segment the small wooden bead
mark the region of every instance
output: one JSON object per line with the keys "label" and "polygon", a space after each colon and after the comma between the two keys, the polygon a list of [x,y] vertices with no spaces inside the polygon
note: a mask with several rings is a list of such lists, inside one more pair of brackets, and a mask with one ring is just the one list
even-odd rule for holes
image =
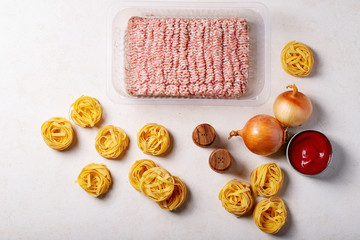
{"label": "small wooden bead", "polygon": [[232,156],[229,151],[228,151],[224,149],[215,149],[211,154],[209,158],[209,164],[212,169],[217,172],[221,173],[226,171],[231,167],[232,161]]}
{"label": "small wooden bead", "polygon": [[192,135],[193,141],[195,144],[202,147],[211,145],[214,141],[216,137],[216,132],[214,128],[211,125],[207,124],[199,124],[194,130]]}

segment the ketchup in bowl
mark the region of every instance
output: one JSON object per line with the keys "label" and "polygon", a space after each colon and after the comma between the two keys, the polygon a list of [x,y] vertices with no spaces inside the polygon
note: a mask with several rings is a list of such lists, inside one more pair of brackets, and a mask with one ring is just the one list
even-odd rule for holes
{"label": "ketchup in bowl", "polygon": [[331,160],[332,154],[332,148],[330,142],[325,135],[317,131],[311,130],[307,130],[299,133],[292,137],[287,147],[287,158],[290,163],[295,169],[301,173],[308,175],[315,175],[320,173],[327,168]]}

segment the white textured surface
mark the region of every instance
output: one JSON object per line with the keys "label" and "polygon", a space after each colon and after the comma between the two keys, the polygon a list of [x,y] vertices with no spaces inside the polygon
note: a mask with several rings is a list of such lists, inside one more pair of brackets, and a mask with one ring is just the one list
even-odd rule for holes
{"label": "white textured surface", "polygon": [[[360,183],[358,146],[360,91],[358,57],[360,33],[358,29],[360,1],[263,1],[269,8],[272,22],[271,69],[271,97],[265,104],[255,108],[187,106],[158,106],[118,105],[111,102],[106,95],[106,73],[107,11],[114,1],[38,1],[34,0],[22,1],[3,0],[0,4],[0,98],[2,113],[0,119],[1,144],[0,149],[1,182],[0,205],[0,227],[1,239],[263,239],[360,239],[360,234],[357,202],[360,197],[359,193]],[[287,163],[283,152],[271,157],[263,157],[252,154],[245,147],[241,139],[226,140],[229,130],[241,128],[249,118],[259,113],[272,114],[272,101],[291,83],[297,84],[298,88],[313,100],[314,112],[310,120],[302,126],[291,130],[314,129],[324,132],[330,139],[334,148],[334,160],[328,171],[319,177],[305,177],[295,173]],[[237,219],[223,209],[217,197],[218,192],[227,181],[235,177],[248,181],[251,170],[258,165],[273,161],[277,162],[285,172],[285,184],[279,195],[287,203],[289,215],[287,225],[275,236],[268,235],[258,230],[250,215]],[[67,116],[69,107],[82,93],[98,98],[104,109],[104,120],[101,126],[112,124],[120,126],[130,136],[130,147],[122,160],[107,160],[98,155],[93,144],[98,128],[86,129],[75,126],[78,140],[75,146],[65,152],[53,151],[43,141],[40,134],[40,125],[51,116]],[[150,158],[184,180],[190,192],[186,205],[179,211],[173,213],[164,211],[132,188],[126,178],[132,162],[141,158]],[[234,155],[235,163],[230,172],[225,174],[214,173],[208,166],[207,159],[213,148],[199,148],[192,143],[191,134],[195,126],[206,121],[214,126],[220,138],[215,145],[225,147]],[[291,40],[302,41],[313,49],[316,63],[312,75],[301,79],[289,76],[281,68],[279,57],[282,47]],[[136,133],[146,122],[156,122],[168,127],[174,141],[172,152],[165,157],[152,157],[144,155],[136,146]],[[105,198],[97,199],[85,193],[74,181],[83,166],[92,162],[106,163],[112,173],[114,185]]]}

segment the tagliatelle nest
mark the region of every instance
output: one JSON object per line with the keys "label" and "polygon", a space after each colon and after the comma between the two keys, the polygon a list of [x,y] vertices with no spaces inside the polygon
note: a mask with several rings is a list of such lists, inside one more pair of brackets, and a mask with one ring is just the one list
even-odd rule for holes
{"label": "tagliatelle nest", "polygon": [[148,123],[138,132],[137,137],[137,142],[138,146],[145,154],[158,155],[163,154],[161,153],[167,152],[166,151],[170,145],[170,137],[168,132],[166,128],[162,126],[155,123]]}
{"label": "tagliatelle nest", "polygon": [[92,163],[87,165],[83,168],[76,181],[86,192],[95,197],[97,197],[107,192],[110,186],[112,181],[111,177],[110,172],[106,167],[104,164],[100,164]]}
{"label": "tagliatelle nest", "polygon": [[314,61],[313,57],[312,52],[305,44],[295,41],[291,41],[284,47],[281,53],[281,58],[282,68],[288,73],[293,76],[306,76],[310,74]]}
{"label": "tagliatelle nest", "polygon": [[272,234],[276,233],[282,228],[285,223],[287,219],[287,214],[286,207],[283,201],[278,197],[272,197],[270,198],[261,200],[256,206],[254,210],[253,215],[254,221],[258,228],[264,232]]}
{"label": "tagliatelle nest", "polygon": [[95,139],[95,145],[96,149],[100,155],[106,158],[112,159],[116,158],[128,147],[129,141],[129,140],[126,134],[119,128],[112,125],[108,125],[101,129],[98,133]]}
{"label": "tagliatelle nest", "polygon": [[136,190],[140,191],[140,181],[144,173],[145,172],[151,168],[156,167],[158,166],[151,160],[146,159],[142,159],[135,162],[132,166],[129,173],[129,179],[130,183]]}
{"label": "tagliatelle nest", "polygon": [[221,201],[224,208],[229,212],[238,216],[244,215],[246,213],[250,211],[254,203],[254,198],[249,184],[241,180],[233,179],[226,184],[221,190],[219,194],[219,198]]}
{"label": "tagliatelle nest", "polygon": [[154,167],[149,169],[145,171],[140,181],[140,191],[149,198],[154,201],[158,202],[163,201],[169,198],[172,194],[174,190],[175,181],[169,172],[162,168],[158,167]]}
{"label": "tagliatelle nest", "polygon": [[284,177],[282,170],[280,169],[276,163],[269,163],[260,166],[253,170],[250,177],[250,181],[252,190],[255,195],[259,195],[265,197],[269,197],[273,196],[279,191],[282,186]]}
{"label": "tagliatelle nest", "polygon": [[184,202],[186,198],[187,194],[187,190],[186,186],[181,180],[179,177],[174,176],[175,183],[174,190],[172,194],[168,199],[158,202],[158,204],[161,208],[165,210],[172,211],[176,209],[181,206]]}
{"label": "tagliatelle nest", "polygon": [[79,98],[71,105],[70,110],[69,116],[78,126],[85,127],[92,127],[97,123],[100,121],[102,113],[102,108],[100,104],[96,98],[88,97],[90,96],[84,96],[84,95]]}
{"label": "tagliatelle nest", "polygon": [[73,140],[74,132],[72,126],[70,122],[64,118],[58,117],[54,117],[47,120],[49,121],[44,122],[42,126],[41,127],[41,132],[44,140],[47,145],[52,148],[56,150],[64,150],[68,148],[71,144]]}
{"label": "tagliatelle nest", "polygon": [[129,173],[129,180],[131,184],[134,188],[142,193],[150,199],[156,202],[163,209],[169,211],[175,210],[181,206],[184,202],[186,198],[187,194],[187,190],[186,186],[179,177],[173,176],[166,170],[160,167],[151,160],[146,159],[142,159],[135,162],[132,166]]}

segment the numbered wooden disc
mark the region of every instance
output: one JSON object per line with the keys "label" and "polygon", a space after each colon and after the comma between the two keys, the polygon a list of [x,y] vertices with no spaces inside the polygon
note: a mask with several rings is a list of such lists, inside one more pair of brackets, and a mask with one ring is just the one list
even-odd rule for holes
{"label": "numbered wooden disc", "polygon": [[202,147],[211,145],[214,141],[216,137],[216,132],[214,128],[211,125],[207,124],[200,124],[194,129],[192,137],[195,144]]}
{"label": "numbered wooden disc", "polygon": [[229,151],[228,151],[224,149],[215,149],[211,154],[209,158],[209,164],[212,169],[217,172],[224,172],[228,170],[231,166],[232,162],[232,156]]}

